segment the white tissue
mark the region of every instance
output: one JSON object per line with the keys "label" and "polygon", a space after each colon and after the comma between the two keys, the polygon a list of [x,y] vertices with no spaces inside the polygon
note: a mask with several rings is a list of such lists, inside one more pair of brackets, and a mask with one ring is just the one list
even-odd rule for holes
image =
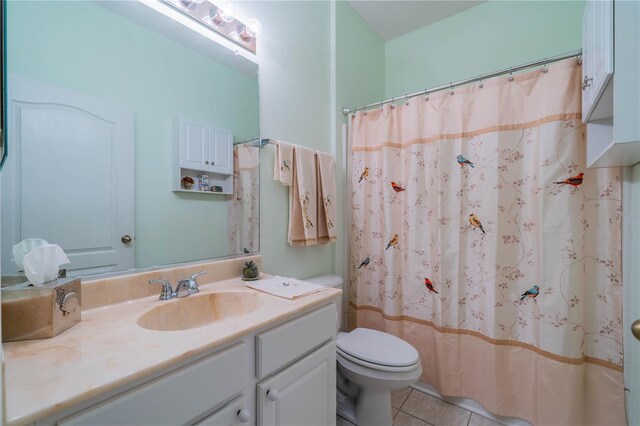
{"label": "white tissue", "polygon": [[37,247],[48,244],[48,242],[43,239],[35,238],[23,239],[20,243],[13,246],[13,259],[17,266],[19,272],[24,270],[23,261],[24,256],[32,250]]}
{"label": "white tissue", "polygon": [[25,255],[23,259],[24,271],[29,282],[35,285],[40,285],[57,279],[59,271],[59,265],[71,263],[63,250],[58,245],[52,244],[46,244],[35,248]]}

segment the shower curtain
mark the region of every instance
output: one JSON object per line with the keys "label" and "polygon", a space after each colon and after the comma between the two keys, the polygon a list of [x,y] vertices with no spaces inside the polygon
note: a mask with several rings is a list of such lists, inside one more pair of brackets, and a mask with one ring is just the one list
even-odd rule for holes
{"label": "shower curtain", "polygon": [[244,144],[234,145],[233,156],[233,193],[229,198],[227,203],[229,230],[229,255],[259,252],[259,147]]}
{"label": "shower curtain", "polygon": [[580,66],[572,58],[545,69],[509,77],[499,77],[474,86],[411,99],[403,104],[352,115],[350,126],[352,149],[352,214],[350,296],[350,326],[380,329],[405,339],[418,349],[424,372],[421,381],[434,385],[443,395],[473,398],[494,414],[517,417],[538,425],[625,425],[622,366],[621,273],[621,189],[619,168],[585,169],[585,129],[581,122]]}

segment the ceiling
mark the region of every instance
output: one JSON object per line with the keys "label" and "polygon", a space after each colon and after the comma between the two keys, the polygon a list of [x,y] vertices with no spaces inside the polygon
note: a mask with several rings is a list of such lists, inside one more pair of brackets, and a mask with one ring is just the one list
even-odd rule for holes
{"label": "ceiling", "polygon": [[385,42],[463,11],[479,4],[484,1],[439,0],[348,0],[353,9],[364,19]]}

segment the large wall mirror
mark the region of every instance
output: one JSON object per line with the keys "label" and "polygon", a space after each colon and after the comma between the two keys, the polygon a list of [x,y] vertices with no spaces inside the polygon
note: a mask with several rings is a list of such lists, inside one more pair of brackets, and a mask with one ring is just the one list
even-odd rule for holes
{"label": "large wall mirror", "polygon": [[[12,258],[13,245],[26,238],[40,238],[62,247],[72,262],[66,266],[68,275],[78,276],[165,265],[259,251],[259,138],[259,117],[257,65],[228,49],[212,48],[214,43],[196,34],[195,44],[167,29],[166,18],[147,13],[143,20],[136,18],[136,10],[128,15],[127,6],[140,7],[141,2],[116,2],[122,10],[97,2],[81,1],[6,1],[6,64],[8,157],[1,174],[1,261],[3,285],[22,277]],[[188,169],[176,161],[184,147],[192,155],[208,162],[214,154],[226,162],[224,175]],[[190,174],[196,185],[186,189],[181,178]],[[200,183],[199,173],[209,178],[209,192]]]}

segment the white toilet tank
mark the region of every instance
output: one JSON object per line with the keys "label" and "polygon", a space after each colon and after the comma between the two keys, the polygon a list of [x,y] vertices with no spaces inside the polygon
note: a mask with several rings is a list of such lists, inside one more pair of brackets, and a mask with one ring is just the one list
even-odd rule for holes
{"label": "white toilet tank", "polygon": [[[305,281],[316,284],[334,288],[343,289],[343,280],[341,276],[337,275],[323,275],[306,279]],[[342,297],[340,297],[336,300],[337,316],[337,331],[339,331],[341,326],[342,312]]]}

